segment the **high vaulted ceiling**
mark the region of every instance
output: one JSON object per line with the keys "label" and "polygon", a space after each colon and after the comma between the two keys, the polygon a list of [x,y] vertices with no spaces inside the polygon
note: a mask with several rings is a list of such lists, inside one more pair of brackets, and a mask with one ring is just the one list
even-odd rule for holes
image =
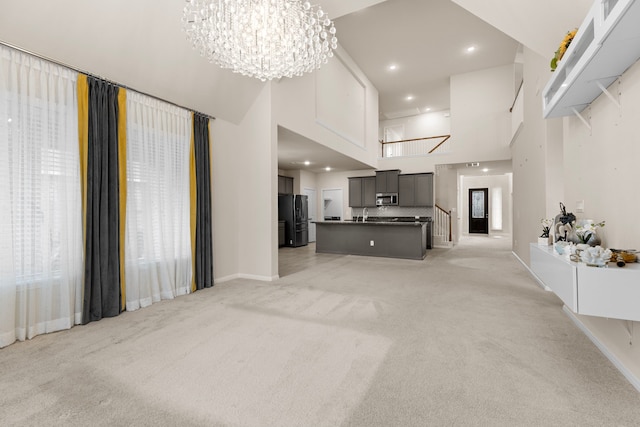
{"label": "high vaulted ceiling", "polygon": [[[520,43],[537,53],[550,59],[567,31],[580,25],[593,0],[522,0],[511,2],[500,0],[350,0],[317,0],[335,21],[339,42],[351,56],[379,91],[380,118],[414,115],[429,107],[433,111],[449,109],[449,76],[512,63],[518,60],[516,52]],[[295,159],[296,138],[289,136],[279,141],[282,152],[286,154],[279,163],[283,169],[297,169],[303,159],[314,159],[313,144],[301,144],[300,159]],[[335,153],[335,163],[349,167],[340,154]],[[471,54],[467,54],[464,49],[473,44],[477,49]],[[394,62],[399,68],[390,73],[387,67]],[[328,162],[325,149],[317,156]],[[351,6],[350,14],[339,7]],[[407,95],[413,95],[414,100],[406,101]],[[352,164],[351,169],[359,169],[358,164]]]}
{"label": "high vaulted ceiling", "polygon": [[[426,108],[436,111],[449,109],[449,76],[514,63],[518,45],[516,41],[449,0],[388,0],[371,7],[337,19],[335,23],[340,43],[364,71],[378,90],[381,118],[388,118],[425,112]],[[397,65],[397,70],[388,70],[391,64]],[[470,53],[466,49],[472,46],[476,49]],[[411,100],[405,99],[411,95]]]}
{"label": "high vaulted ceiling", "polygon": [[[593,0],[521,0],[508,2],[496,0],[316,0],[336,23],[338,40],[379,90],[381,111],[388,114],[404,114],[407,110],[432,106],[433,110],[448,107],[448,77],[452,74],[499,65],[514,59],[517,41],[549,59],[566,31],[580,25]],[[184,106],[235,123],[240,122],[263,88],[264,83],[223,70],[198,56],[186,40],[181,28],[183,0],[111,0],[107,2],[79,0],[3,1],[0,16],[0,41],[9,44]],[[477,49],[473,56],[460,54],[467,44],[475,44]],[[390,75],[384,69],[393,61],[399,66],[396,74]],[[402,99],[410,93],[416,98],[412,105]]]}

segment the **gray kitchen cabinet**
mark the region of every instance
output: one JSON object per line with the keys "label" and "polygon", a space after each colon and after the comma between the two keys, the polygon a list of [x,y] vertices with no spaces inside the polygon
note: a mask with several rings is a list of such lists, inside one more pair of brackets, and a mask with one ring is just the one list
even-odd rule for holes
{"label": "gray kitchen cabinet", "polygon": [[398,206],[407,207],[433,207],[433,173],[424,173],[422,174],[412,174],[400,175],[398,179],[399,183],[398,200]]}
{"label": "gray kitchen cabinet", "polygon": [[376,177],[353,177],[349,179],[349,207],[376,207]]}
{"label": "gray kitchen cabinet", "polygon": [[278,194],[293,194],[293,178],[291,177],[284,176],[278,175]]}
{"label": "gray kitchen cabinet", "polygon": [[422,174],[415,175],[415,197],[414,202],[416,206],[432,207],[434,205],[433,178],[433,173],[426,173]]}
{"label": "gray kitchen cabinet", "polygon": [[349,207],[363,207],[362,188],[362,178],[349,178]]}
{"label": "gray kitchen cabinet", "polygon": [[368,207],[376,207],[376,178],[372,176],[373,177],[366,177],[362,178],[363,202],[363,206]]}
{"label": "gray kitchen cabinet", "polygon": [[398,192],[398,206],[403,207],[414,207],[415,191],[415,175],[400,175],[398,178],[399,191]]}
{"label": "gray kitchen cabinet", "polygon": [[398,188],[399,170],[389,170],[385,171],[376,171],[376,193],[398,193]]}

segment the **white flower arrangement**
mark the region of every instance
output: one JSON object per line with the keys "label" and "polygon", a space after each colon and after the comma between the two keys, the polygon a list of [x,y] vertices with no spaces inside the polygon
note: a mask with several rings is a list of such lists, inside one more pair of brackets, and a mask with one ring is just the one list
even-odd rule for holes
{"label": "white flower arrangement", "polygon": [[553,223],[552,219],[543,218],[542,220],[541,218],[542,229],[542,233],[540,237],[543,238],[547,238],[549,237],[550,229]]}
{"label": "white flower arrangement", "polygon": [[605,221],[600,221],[602,222],[596,223],[590,222],[581,224],[576,226],[575,230],[576,234],[580,240],[581,243],[587,243],[591,238],[591,237],[595,235],[597,229],[605,226]]}

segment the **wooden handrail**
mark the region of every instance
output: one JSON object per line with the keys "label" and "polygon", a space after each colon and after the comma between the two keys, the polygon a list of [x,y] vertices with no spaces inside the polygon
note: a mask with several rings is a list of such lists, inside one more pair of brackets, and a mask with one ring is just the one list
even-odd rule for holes
{"label": "wooden handrail", "polygon": [[450,215],[450,212],[448,212],[437,204],[435,204],[435,207],[445,213]]}
{"label": "wooden handrail", "polygon": [[427,153],[430,154],[432,153],[438,148],[452,136],[450,135],[446,135],[446,136],[443,140],[431,150]]}
{"label": "wooden handrail", "polygon": [[436,204],[434,204],[436,209],[437,209],[442,212],[449,217],[449,222],[448,220],[449,225],[448,236],[448,241],[451,242],[452,240],[452,232],[451,215],[451,211],[447,211],[438,205]]}
{"label": "wooden handrail", "polygon": [[380,141],[383,145],[386,144],[397,143],[410,142],[415,141],[429,139],[444,138],[448,138],[452,135],[442,135],[438,136],[426,137],[410,139],[395,141],[390,141],[386,142],[384,141]]}
{"label": "wooden handrail", "polygon": [[409,142],[433,139],[443,138],[443,140],[439,143],[426,154],[432,153],[451,137],[450,133],[448,135],[443,135],[427,137],[408,139],[396,141],[390,141],[386,142],[381,140],[380,142],[382,151],[382,157],[384,157],[384,146],[387,144],[393,144]]}

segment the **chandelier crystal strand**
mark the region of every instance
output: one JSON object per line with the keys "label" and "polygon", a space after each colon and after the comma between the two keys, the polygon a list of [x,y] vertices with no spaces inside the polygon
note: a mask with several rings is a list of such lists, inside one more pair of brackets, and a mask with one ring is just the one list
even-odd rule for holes
{"label": "chandelier crystal strand", "polygon": [[306,72],[311,72],[327,62],[337,47],[336,30],[333,23],[319,6],[312,6],[308,1],[298,0],[187,0],[183,13],[183,29],[192,45],[202,56],[222,67],[243,75],[258,78],[263,81],[285,77],[299,76]]}

